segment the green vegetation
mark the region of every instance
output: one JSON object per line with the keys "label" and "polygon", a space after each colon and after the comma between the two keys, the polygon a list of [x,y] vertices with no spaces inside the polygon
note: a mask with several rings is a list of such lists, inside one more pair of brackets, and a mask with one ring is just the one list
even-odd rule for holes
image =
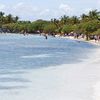
{"label": "green vegetation", "polygon": [[91,35],[100,35],[100,12],[97,11],[97,10],[93,10],[91,11],[87,14],[83,14],[79,17],[75,16],[70,17],[65,15],[58,19],[54,18],[55,19],[51,19],[51,21],[39,20],[31,22],[32,21],[20,21],[18,16],[15,16],[15,17],[10,14],[9,15],[5,15],[5,13],[1,12],[0,13],[0,29],[3,29],[7,31],[5,32],[18,33],[43,33],[41,32],[52,34],[52,33],[57,34],[64,35],[65,33],[68,34],[71,32],[73,32],[77,34],[81,34],[85,35],[87,40],[89,40]]}

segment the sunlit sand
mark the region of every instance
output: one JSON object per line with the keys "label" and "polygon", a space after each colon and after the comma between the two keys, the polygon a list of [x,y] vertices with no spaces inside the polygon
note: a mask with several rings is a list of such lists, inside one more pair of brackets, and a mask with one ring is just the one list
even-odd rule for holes
{"label": "sunlit sand", "polygon": [[84,61],[84,62],[76,64],[69,64],[63,65],[56,67],[52,67],[40,69],[33,70],[29,71],[29,73],[22,75],[31,81],[32,82],[28,84],[28,89],[27,87],[24,89],[20,89],[20,91],[16,89],[13,89],[9,91],[4,91],[6,90],[0,91],[0,99],[5,100],[43,100],[99,100],[100,98],[100,59],[99,57],[100,53],[99,49],[94,50],[95,53],[91,56],[91,54],[89,59]]}

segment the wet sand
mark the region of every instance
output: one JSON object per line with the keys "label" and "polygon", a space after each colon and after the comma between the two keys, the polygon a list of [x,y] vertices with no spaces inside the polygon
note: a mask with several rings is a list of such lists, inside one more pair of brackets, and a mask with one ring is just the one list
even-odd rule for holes
{"label": "wet sand", "polygon": [[0,91],[0,100],[100,100],[100,48],[96,48],[98,49],[94,50],[94,53],[90,55],[89,59],[88,59],[81,63],[74,64],[70,64],[62,65],[55,67],[51,67],[47,68],[39,69],[28,71],[28,73],[23,75],[26,78],[31,81],[28,85],[28,87],[23,89],[17,90],[16,88],[14,91],[14,89],[7,91]]}

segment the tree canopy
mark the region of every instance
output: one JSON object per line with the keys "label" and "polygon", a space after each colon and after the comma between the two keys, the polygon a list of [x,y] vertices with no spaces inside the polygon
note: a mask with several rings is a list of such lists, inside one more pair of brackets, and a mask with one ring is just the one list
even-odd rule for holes
{"label": "tree canopy", "polygon": [[5,15],[5,13],[4,12],[0,12],[0,28],[4,28],[9,30],[9,32],[23,32],[32,33],[41,32],[61,34],[64,33],[68,33],[72,31],[77,33],[81,33],[86,35],[88,40],[89,36],[89,35],[94,34],[100,34],[100,12],[96,10],[92,10],[91,12],[90,10],[88,14],[83,14],[79,17],[75,16],[70,17],[66,15],[64,15],[57,19],[55,18],[53,18],[49,21],[44,20],[40,19],[32,22],[33,21],[20,21],[18,16],[14,16],[11,14]]}

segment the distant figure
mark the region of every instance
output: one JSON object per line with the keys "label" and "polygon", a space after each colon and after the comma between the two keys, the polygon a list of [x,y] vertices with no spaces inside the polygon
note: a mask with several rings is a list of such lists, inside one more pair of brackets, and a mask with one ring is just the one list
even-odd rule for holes
{"label": "distant figure", "polygon": [[46,38],[44,39],[48,39],[47,34],[43,33],[40,34]]}
{"label": "distant figure", "polygon": [[95,42],[99,39],[98,38],[95,34],[94,38]]}
{"label": "distant figure", "polygon": [[76,41],[79,43],[80,43],[80,41]]}
{"label": "distant figure", "polygon": [[44,35],[45,39],[47,39],[47,35],[46,34]]}

